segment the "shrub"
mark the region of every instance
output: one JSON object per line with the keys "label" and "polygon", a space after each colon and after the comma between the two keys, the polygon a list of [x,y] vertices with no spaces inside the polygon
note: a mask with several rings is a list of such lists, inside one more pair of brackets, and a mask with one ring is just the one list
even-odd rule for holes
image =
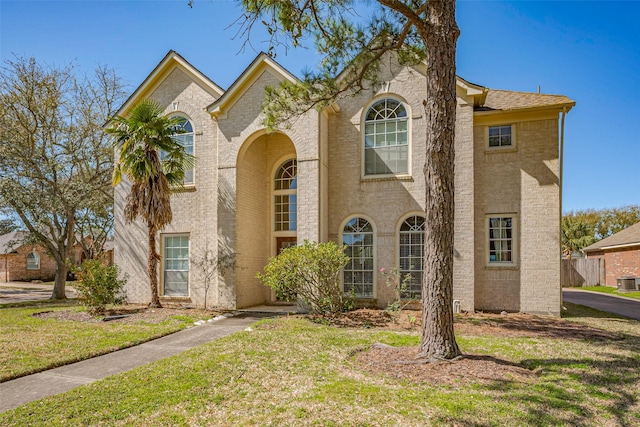
{"label": "shrub", "polygon": [[322,314],[335,313],[351,310],[354,306],[354,300],[353,295],[346,295],[342,290],[340,279],[341,272],[350,259],[344,252],[344,248],[337,245],[333,242],[322,243],[305,241],[302,245],[286,248],[276,257],[271,258],[264,270],[264,274],[259,273],[255,276],[274,290],[279,298],[289,300],[299,298],[310,307],[312,311]]}
{"label": "shrub", "polygon": [[106,266],[99,260],[88,260],[83,262],[80,270],[77,274],[79,280],[73,285],[78,293],[82,304],[87,307],[89,312],[94,315],[104,314],[106,304],[121,304],[125,300],[123,292],[122,292],[127,280],[126,278],[118,278],[119,272],[117,266]]}

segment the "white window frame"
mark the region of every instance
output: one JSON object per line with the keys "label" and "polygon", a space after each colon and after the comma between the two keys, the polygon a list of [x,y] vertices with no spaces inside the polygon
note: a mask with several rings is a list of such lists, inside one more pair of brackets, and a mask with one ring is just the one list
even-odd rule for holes
{"label": "white window frame", "polygon": [[[374,99],[364,108],[361,118],[362,159],[361,164],[361,177],[364,179],[372,179],[390,177],[404,177],[411,176],[411,162],[412,156],[411,149],[412,145],[411,140],[411,111],[407,102],[397,96],[390,94],[385,95]],[[406,167],[406,171],[401,172],[381,173],[366,173],[366,154],[368,149],[372,151],[373,147],[368,148],[366,140],[367,136],[367,116],[374,105],[389,100],[397,102],[404,108],[406,114],[406,146],[407,152]],[[403,119],[388,119],[379,121],[387,123],[392,120],[399,121]],[[396,144],[394,147],[400,147],[405,146]]]}
{"label": "white window frame", "polygon": [[[26,256],[26,269],[29,270],[40,270],[40,257],[38,253],[34,251],[30,251]],[[33,255],[35,260],[35,266],[30,267],[29,258],[32,254]]]}
{"label": "white window frame", "polygon": [[[194,123],[187,115],[183,114],[174,114],[170,117],[183,119],[190,123],[193,132],[189,132],[180,134],[174,134],[173,136],[175,140],[186,148],[181,142],[180,138],[186,135],[191,135],[191,153],[188,153],[195,157],[195,137],[196,133]],[[185,179],[183,183],[185,186],[190,187],[195,186],[195,167],[185,171]],[[187,180],[187,174],[191,171],[191,180]]]}
{"label": "white window frame", "polygon": [[[353,268],[349,269],[348,267],[353,264],[351,258],[348,265],[344,268],[341,276],[343,291],[345,292],[349,292],[346,287],[345,279],[345,275],[348,272],[355,272],[359,271],[364,272],[371,272],[371,294],[356,294],[356,299],[375,299],[377,294],[376,277],[376,267],[377,251],[376,246],[377,242],[376,235],[376,228],[374,223],[368,216],[360,214],[352,215],[343,221],[340,227],[340,241],[344,246],[345,228],[348,223],[355,219],[361,219],[367,221],[371,228],[372,243],[371,244],[371,257],[372,265],[372,269],[363,269],[357,270]],[[358,233],[346,233],[352,235]]]}
{"label": "white window frame", "polygon": [[[486,238],[485,244],[486,252],[486,266],[499,268],[502,267],[507,267],[512,268],[518,265],[519,246],[518,229],[518,218],[516,214],[512,213],[495,213],[495,214],[486,214],[485,224]],[[491,218],[511,219],[511,260],[509,261],[491,260],[491,240],[508,240],[507,238],[491,239],[490,226],[491,228]]]}
{"label": "white window frame", "polygon": [[[494,124],[486,126],[485,134],[486,144],[486,151],[500,151],[502,152],[507,151],[515,151],[517,148],[516,144],[517,140],[516,135],[516,128],[515,124],[511,123],[505,123],[501,124]],[[503,128],[506,127],[510,127],[511,131],[511,144],[503,146],[490,146],[490,130],[493,128]]]}
{"label": "white window frame", "polygon": [[[407,273],[420,271],[419,282],[420,289],[417,295],[402,296],[403,298],[414,299],[421,299],[422,293],[422,284],[424,268],[424,238],[426,218],[423,212],[413,212],[403,216],[398,223],[396,228],[397,232],[396,237],[397,248],[396,250],[398,271],[400,275],[401,284]],[[417,232],[417,230],[407,231],[402,231],[402,228],[406,221],[413,217],[419,217],[423,219],[422,234],[422,241],[420,244],[420,248],[422,259],[422,264],[419,270],[410,268],[407,270],[402,268],[402,258],[408,258],[402,256],[402,247],[401,236],[404,234],[413,234]]]}
{"label": "white window frame", "polygon": [[[297,206],[298,208],[297,197],[298,169],[297,158],[287,158],[277,163],[278,165],[272,175],[272,213],[273,217],[272,224],[272,229],[275,236],[295,236],[297,231],[298,217]],[[291,196],[295,196],[295,212],[291,212],[291,199],[289,199],[289,220],[287,223],[289,228],[285,230],[281,229],[277,230],[277,224],[282,223],[278,221],[277,204],[276,199],[283,196],[289,197]],[[283,189],[276,189],[276,182],[278,174],[284,165],[293,160],[296,171],[294,180],[295,182],[295,188]],[[291,221],[291,216],[293,213],[295,220]],[[294,224],[293,229],[291,226],[292,221]]]}
{"label": "white window frame", "polygon": [[[191,267],[190,263],[191,251],[191,241],[189,233],[164,233],[161,235],[162,249],[162,260],[161,267],[162,265],[161,273],[162,289],[161,296],[169,298],[174,297],[182,298],[190,296],[191,286]],[[168,249],[167,242],[167,238],[174,238],[177,237],[187,237],[187,270],[167,270],[167,262],[172,259],[167,255],[166,250]],[[186,294],[166,294],[166,275],[167,271],[187,271],[187,290]]]}

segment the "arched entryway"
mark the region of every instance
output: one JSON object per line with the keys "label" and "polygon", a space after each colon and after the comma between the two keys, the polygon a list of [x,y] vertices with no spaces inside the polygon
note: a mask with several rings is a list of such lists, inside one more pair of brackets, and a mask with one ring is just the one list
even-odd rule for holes
{"label": "arched entryway", "polygon": [[271,290],[265,287],[255,276],[266,264],[269,258],[276,255],[279,249],[296,241],[297,231],[297,165],[296,150],[290,138],[282,133],[263,133],[255,135],[244,143],[238,155],[236,170],[236,260],[236,304],[238,308],[263,304],[273,299]]}

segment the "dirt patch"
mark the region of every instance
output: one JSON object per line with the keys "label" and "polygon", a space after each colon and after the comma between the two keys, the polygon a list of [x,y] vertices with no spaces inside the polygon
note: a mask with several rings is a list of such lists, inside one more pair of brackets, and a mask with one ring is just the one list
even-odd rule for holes
{"label": "dirt patch", "polygon": [[214,317],[219,313],[207,310],[197,309],[173,308],[149,308],[142,306],[124,306],[112,309],[108,309],[104,315],[92,317],[88,312],[71,310],[46,311],[35,313],[31,316],[46,319],[55,319],[63,321],[88,322],[104,322],[104,319],[109,316],[126,316],[119,318],[108,321],[124,324],[144,323],[155,324],[161,323],[176,315],[187,315],[203,319],[209,319]]}

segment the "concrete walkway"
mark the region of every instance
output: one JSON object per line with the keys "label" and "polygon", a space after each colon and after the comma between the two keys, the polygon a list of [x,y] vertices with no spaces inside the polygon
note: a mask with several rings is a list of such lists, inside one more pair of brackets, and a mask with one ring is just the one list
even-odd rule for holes
{"label": "concrete walkway", "polygon": [[140,345],[24,377],[9,381],[0,384],[0,413],[12,409],[38,399],[65,392],[77,387],[168,357],[228,335],[241,331],[259,319],[276,316],[278,312],[266,309],[262,310],[258,307],[255,312],[245,312],[221,316],[212,321]]}
{"label": "concrete walkway", "polygon": [[597,292],[582,290],[579,288],[563,288],[563,301],[586,306],[633,319],[640,320],[640,300]]}

